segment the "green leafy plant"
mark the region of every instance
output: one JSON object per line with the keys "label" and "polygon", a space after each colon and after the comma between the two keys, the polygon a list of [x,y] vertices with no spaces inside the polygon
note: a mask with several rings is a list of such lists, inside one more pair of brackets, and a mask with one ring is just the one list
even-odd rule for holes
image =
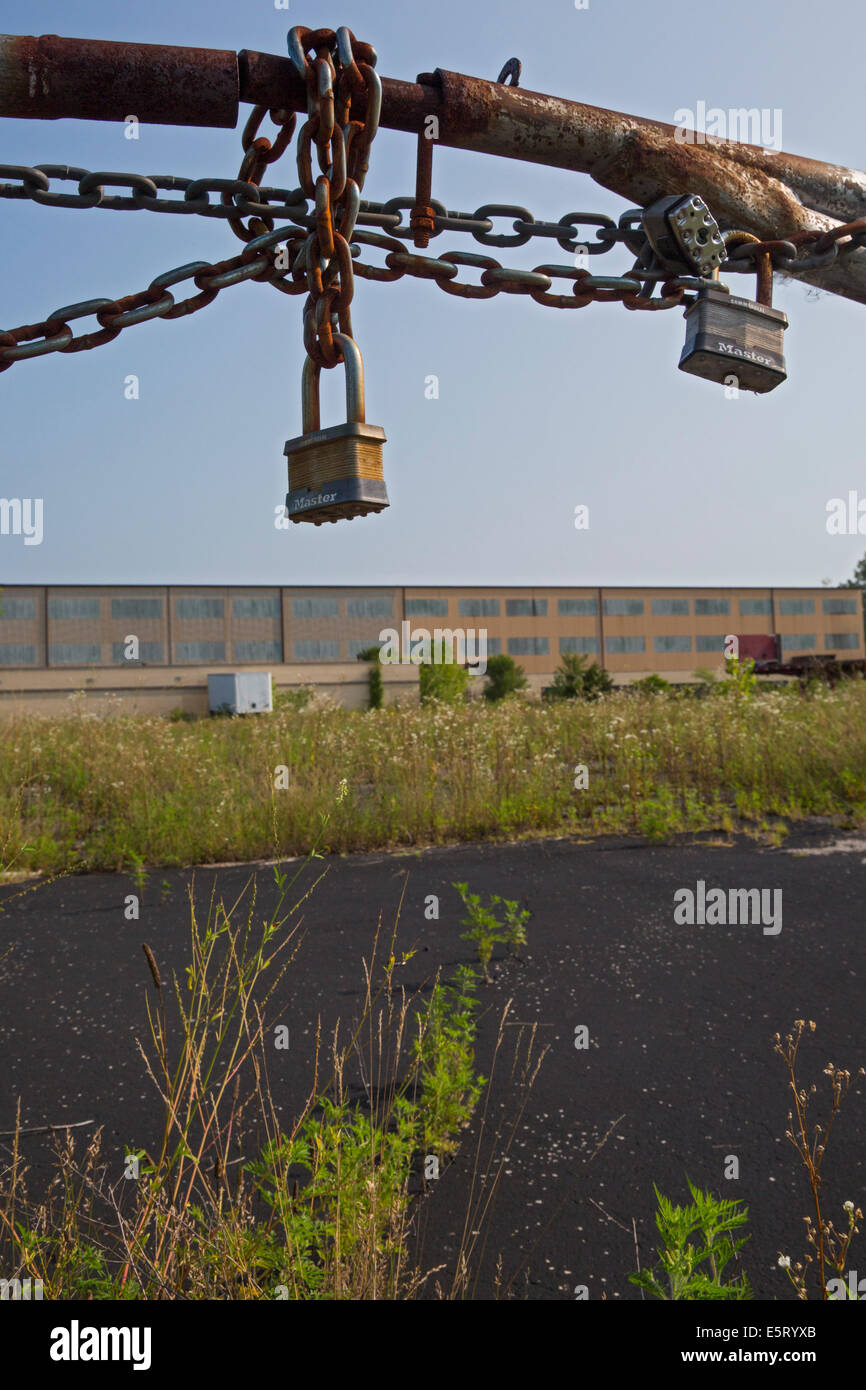
{"label": "green leafy plant", "polygon": [[727,680],[722,687],[741,698],[749,699],[754,697],[757,687],[757,679],[754,673],[755,663],[753,659],[749,658],[741,659],[733,657],[726,659]]}
{"label": "green leafy plant", "polygon": [[467,687],[470,679],[469,671],[455,662],[424,662],[419,668],[420,700],[424,703],[435,700],[458,705],[465,700]]}
{"label": "green leafy plant", "polygon": [[524,669],[518,665],[510,655],[500,654],[489,658],[487,665],[486,681],[482,694],[488,702],[496,702],[503,699],[507,696],[526,688],[527,682]]}
{"label": "green leafy plant", "polygon": [[686,1207],[675,1205],[655,1187],[658,1206],[655,1223],[662,1238],[657,1267],[630,1274],[630,1281],[655,1298],[667,1301],[692,1300],[747,1300],[753,1296],[746,1275],[740,1274],[725,1283],[724,1272],[749,1237],[733,1241],[731,1233],[741,1228],[748,1219],[748,1209],[738,1200],[718,1199],[694,1186],[687,1177],[692,1203]]}
{"label": "green leafy plant", "polygon": [[274,712],[300,712],[308,706],[312,698],[313,691],[309,688],[280,688],[275,685],[272,676],[272,703]]}
{"label": "green leafy plant", "polygon": [[[495,946],[499,944],[505,944],[513,955],[518,955],[519,949],[527,941],[525,924],[530,915],[529,909],[521,909],[516,901],[504,900],[498,895],[491,896],[487,906],[483,904],[481,895],[469,892],[467,883],[454,883],[467,911],[467,916],[462,919],[461,925],[466,925],[468,930],[461,934],[461,939],[475,943],[485,982],[490,982],[489,967]],[[500,921],[494,909],[501,905],[504,911],[504,921]]]}

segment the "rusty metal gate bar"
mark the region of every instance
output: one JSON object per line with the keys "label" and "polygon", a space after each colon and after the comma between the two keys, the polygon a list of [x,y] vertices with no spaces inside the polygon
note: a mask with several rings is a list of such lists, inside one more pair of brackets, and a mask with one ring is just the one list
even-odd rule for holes
{"label": "rusty metal gate bar", "polygon": [[[866,215],[866,173],[800,156],[702,135],[689,142],[674,126],[440,69],[413,83],[383,78],[381,125],[418,134],[432,114],[439,120],[437,144],[586,173],[601,185],[642,207],[667,194],[687,190],[704,196],[722,225],[744,229],[765,240],[811,230],[828,230]],[[73,118],[122,121],[132,113],[142,122],[234,128],[241,101],[286,111],[306,108],[306,90],[290,59],[249,50],[239,52],[57,37],[0,36],[0,116],[44,119]],[[798,278],[859,302],[866,302],[866,249],[855,249],[829,265],[802,272]]]}

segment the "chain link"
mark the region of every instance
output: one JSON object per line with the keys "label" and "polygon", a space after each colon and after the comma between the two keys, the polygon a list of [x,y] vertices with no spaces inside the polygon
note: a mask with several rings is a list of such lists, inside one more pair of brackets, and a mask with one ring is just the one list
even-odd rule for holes
{"label": "chain link", "polygon": [[[374,69],[375,51],[346,32],[297,30],[295,58],[304,64],[309,96],[308,119],[298,135],[299,189],[259,186],[263,171],[286,150],[294,132],[295,113],[269,111],[279,130],[273,142],[257,134],[267,108],[256,106],[243,133],[244,156],[238,180],[92,171],[61,165],[1,166],[0,198],[25,199],[50,207],[148,211],[221,218],[247,243],[242,255],[212,264],[200,260],[158,275],[146,289],[119,299],[93,299],[59,309],[39,323],[0,332],[0,373],[17,361],[52,353],[88,350],[114,340],[124,329],[154,318],[178,319],[203,308],[223,289],[251,278],[289,295],[306,294],[303,343],[319,366],[334,366],[343,359],[332,337],[336,331],[350,336],[354,277],[390,283],[405,276],[433,280],[445,293],[467,299],[490,299],[501,293],[523,295],[548,308],[575,309],[594,303],[620,302],[629,310],[663,311],[689,303],[705,282],[687,275],[674,276],[652,264],[640,208],[626,210],[617,221],[604,214],[569,212],[555,222],[537,221],[529,210],[516,205],[484,204],[473,212],[450,211],[433,199],[431,239],[449,232],[467,234],[487,249],[526,246],[534,237],[553,241],[577,259],[606,254],[622,244],[637,258],[625,276],[594,276],[585,266],[544,263],[529,269],[508,268],[489,255],[451,249],[438,256],[413,254],[403,243],[414,239],[414,228],[402,218],[416,204],[413,197],[395,197],[383,203],[360,199],[378,118],[381,85]],[[808,230],[777,240],[753,241],[740,231],[725,232],[728,253],[723,272],[754,274],[761,264],[789,275],[821,267],[866,245],[865,217],[826,231]],[[364,88],[367,96],[366,121],[351,121],[351,99]],[[199,292],[177,303],[169,288],[190,279]],[[100,328],[76,336],[70,324],[93,314]],[[383,265],[359,259],[364,246],[384,251]],[[76,183],[74,194],[52,189],[54,183]],[[568,294],[553,289],[556,279],[572,283]],[[476,281],[459,277],[462,269],[478,271]],[[313,144],[321,173],[312,176]],[[501,220],[511,221],[511,232],[494,227]],[[595,237],[581,240],[582,228],[593,228]],[[106,193],[110,187],[128,190],[125,194]],[[276,218],[290,224],[274,228]]]}
{"label": "chain link", "polygon": [[[370,148],[378,129],[382,94],[381,80],[375,70],[376,54],[371,45],[360,43],[346,26],[336,31],[295,27],[288,35],[289,56],[307,88],[307,118],[298,135],[297,158],[299,184],[304,197],[312,202],[311,229],[291,268],[295,284],[303,270],[307,277],[308,297],[304,307],[304,347],[317,367],[334,368],[344,359],[335,334],[354,339],[350,309],[354,294],[354,269],[350,245],[360,209],[362,188],[368,171]],[[364,120],[352,119],[353,101],[363,96],[365,109]],[[315,145],[319,174],[313,172],[312,150]]]}

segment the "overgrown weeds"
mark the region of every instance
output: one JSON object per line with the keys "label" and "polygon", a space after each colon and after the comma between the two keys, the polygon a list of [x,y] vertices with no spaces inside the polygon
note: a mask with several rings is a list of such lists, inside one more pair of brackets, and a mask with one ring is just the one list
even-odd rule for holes
{"label": "overgrown weeds", "polygon": [[79,1153],[69,1132],[57,1140],[55,1177],[45,1199],[30,1201],[18,1126],[0,1182],[0,1266],[10,1277],[42,1280],[46,1298],[197,1299],[368,1299],[412,1297],[428,1276],[411,1253],[412,1195],[428,1160],[447,1165],[485,1085],[474,1063],[476,976],[464,966],[450,983],[437,977],[412,992],[397,984],[396,972],[410,957],[396,953],[397,922],[385,940],[380,926],[364,968],[365,990],[359,1014],[347,1029],[338,1025],[327,1045],[318,1035],[308,1097],[288,1127],[280,1119],[271,1079],[282,1027],[270,1015],[300,942],[298,904],[288,907],[292,881],[276,867],[276,906],[260,919],[255,881],[231,904],[213,894],[203,915],[190,889],[190,951],[184,978],[167,980],[149,945],[144,950],[149,975],[148,1036],[139,1049],[161,1101],[162,1123],[154,1142],[127,1150],[124,1177],[111,1181],[98,1132]]}
{"label": "overgrown weeds", "polygon": [[729,832],[736,826],[765,836],[777,824],[809,816],[832,816],[852,825],[866,824],[866,683],[852,681],[803,699],[796,686],[744,698],[697,700],[671,693],[607,695],[596,701],[477,701],[464,706],[440,702],[363,712],[340,710],[324,700],[253,719],[173,723],[167,719],[73,715],[64,719],[19,718],[6,725],[0,747],[0,816],[9,857],[21,871],[141,870],[141,866],[193,864],[307,854],[314,843],[336,781],[345,777],[350,793],[330,821],[328,845],[335,852],[553,833],[640,833],[662,840],[683,832]]}
{"label": "overgrown weeds", "polygon": [[850,1296],[846,1267],[853,1237],[858,1234],[862,1211],[850,1199],[843,1204],[846,1218],[845,1228],[840,1231],[828,1216],[822,1194],[824,1183],[822,1171],[830,1138],[851,1083],[851,1073],[828,1062],[822,1073],[829,1078],[830,1110],[825,1124],[810,1121],[809,1107],[817,1091],[817,1084],[804,1085],[798,1077],[799,1053],[804,1034],[813,1035],[817,1024],[799,1019],[783,1040],[779,1034],[775,1035],[774,1050],[785,1062],[792,1102],[786,1134],[805,1168],[811,1193],[813,1213],[804,1218],[806,1240],[811,1250],[792,1266],[790,1257],[780,1253],[779,1266],[785,1269],[799,1299],[806,1301],[809,1296],[809,1282],[814,1277],[821,1300],[838,1300]]}

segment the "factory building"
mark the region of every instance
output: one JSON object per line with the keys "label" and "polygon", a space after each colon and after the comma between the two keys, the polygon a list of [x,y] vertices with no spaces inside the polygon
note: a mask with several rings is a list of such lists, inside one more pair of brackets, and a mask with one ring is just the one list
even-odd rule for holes
{"label": "factory building", "polygon": [[[780,633],[784,658],[834,653],[843,660],[864,658],[862,596],[859,590],[818,588],[740,588],[439,586],[11,586],[0,589],[0,711],[58,712],[72,693],[83,692],[97,705],[118,697],[137,711],[167,713],[174,708],[200,714],[207,709],[207,675],[213,671],[247,668],[271,670],[276,687],[313,686],[356,708],[366,704],[366,670],[356,657],[389,630],[460,631],[485,634],[487,657],[507,652],[523,667],[535,691],[549,683],[563,653],[576,652],[602,664],[621,685],[655,672],[672,681],[690,679],[696,668],[721,668],[727,635]],[[385,666],[386,699],[417,694],[417,669],[409,664]]]}

